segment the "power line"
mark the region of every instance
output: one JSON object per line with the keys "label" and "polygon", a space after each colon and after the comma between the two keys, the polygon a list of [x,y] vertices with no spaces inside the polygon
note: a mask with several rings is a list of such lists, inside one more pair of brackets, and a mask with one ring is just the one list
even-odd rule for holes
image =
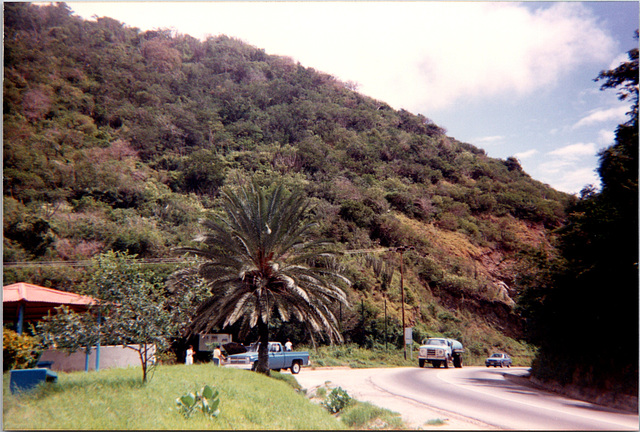
{"label": "power line", "polygon": [[[3,262],[3,267],[40,267],[59,266],[82,267],[90,266],[93,262],[92,260],[60,260],[58,261],[32,261],[10,262]],[[187,263],[189,261],[183,258],[142,258],[131,260],[137,263],[148,265],[175,264]]]}
{"label": "power line", "polygon": [[[73,267],[85,267],[89,266],[94,262],[91,260],[59,260],[55,261],[25,261],[3,262],[3,267],[8,268],[39,267],[66,266]],[[183,258],[141,258],[137,259],[133,259],[134,262],[145,265],[181,264],[190,262],[190,260]],[[358,249],[342,251],[341,253],[345,255],[371,253],[396,252],[396,248],[374,248],[370,249]]]}

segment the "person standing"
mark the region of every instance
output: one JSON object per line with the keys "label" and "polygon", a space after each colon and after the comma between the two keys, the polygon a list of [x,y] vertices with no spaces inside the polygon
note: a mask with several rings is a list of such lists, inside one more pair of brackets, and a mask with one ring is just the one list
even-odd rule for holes
{"label": "person standing", "polygon": [[285,344],[285,351],[292,351],[292,343],[289,338],[288,340],[287,338],[287,342]]}
{"label": "person standing", "polygon": [[217,364],[218,362],[218,366],[222,365],[225,359],[226,359],[224,355],[222,353],[219,345],[216,345],[213,352],[213,357],[216,359],[218,359]]}
{"label": "person standing", "polygon": [[193,363],[193,358],[194,352],[193,347],[191,344],[186,351],[185,364],[188,365],[192,365]]}

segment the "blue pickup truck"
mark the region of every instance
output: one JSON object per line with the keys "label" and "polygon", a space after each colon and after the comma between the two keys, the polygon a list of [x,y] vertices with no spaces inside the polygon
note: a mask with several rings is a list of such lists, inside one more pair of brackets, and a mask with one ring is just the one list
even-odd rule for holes
{"label": "blue pickup truck", "polygon": [[[290,369],[292,374],[298,374],[303,366],[309,365],[309,353],[305,351],[284,351],[282,344],[278,342],[269,342],[268,350],[269,352],[269,369],[279,371],[282,369]],[[260,343],[258,342],[250,345],[245,353],[240,353],[227,356],[226,366],[250,369],[254,370],[258,359],[258,350]]]}

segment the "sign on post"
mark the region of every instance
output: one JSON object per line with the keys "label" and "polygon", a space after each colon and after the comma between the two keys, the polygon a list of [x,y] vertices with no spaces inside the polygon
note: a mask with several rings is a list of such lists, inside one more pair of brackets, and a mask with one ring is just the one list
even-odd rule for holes
{"label": "sign on post", "polygon": [[413,342],[412,337],[412,327],[408,327],[404,329],[404,335],[405,345],[412,345]]}

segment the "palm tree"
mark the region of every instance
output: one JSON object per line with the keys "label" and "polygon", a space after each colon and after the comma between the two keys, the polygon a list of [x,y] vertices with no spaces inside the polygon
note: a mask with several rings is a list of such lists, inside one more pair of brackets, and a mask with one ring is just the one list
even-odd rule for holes
{"label": "palm tree", "polygon": [[200,305],[192,324],[192,331],[207,331],[218,326],[223,328],[240,320],[244,333],[257,325],[260,345],[256,370],[268,374],[269,319],[277,313],[284,322],[294,317],[305,324],[311,332],[326,333],[332,343],[343,341],[337,327],[337,321],[332,309],[341,304],[349,306],[345,293],[336,283],[349,283],[332,264],[333,255],[325,241],[309,240],[310,229],[314,224],[307,219],[308,203],[300,192],[288,194],[281,185],[268,194],[253,182],[252,184],[238,187],[237,192],[227,189],[221,193],[223,214],[202,222],[208,232],[196,239],[202,246],[179,249],[204,259],[196,268],[200,276],[206,280],[212,295]]}

